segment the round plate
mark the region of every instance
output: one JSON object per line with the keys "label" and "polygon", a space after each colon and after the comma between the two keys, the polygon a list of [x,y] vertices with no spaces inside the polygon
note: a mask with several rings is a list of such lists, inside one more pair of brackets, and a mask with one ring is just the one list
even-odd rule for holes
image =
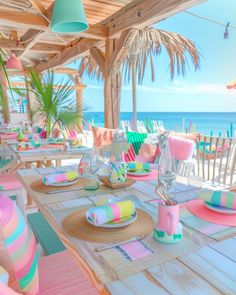
{"label": "round plate", "polygon": [[220,206],[215,205],[205,202],[204,203],[205,207],[215,212],[223,214],[236,214],[236,210],[231,209],[222,207]]}
{"label": "round plate", "polygon": [[126,218],[121,222],[112,222],[100,225],[101,226],[94,225],[90,220],[86,218],[87,222],[92,225],[96,227],[107,228],[119,228],[127,226],[131,224],[136,221],[137,217],[137,213],[136,212],[130,217]]}
{"label": "round plate", "polygon": [[152,170],[139,170],[132,172],[133,171],[128,171],[128,172],[127,174],[131,176],[147,176],[151,174],[152,172]]}
{"label": "round plate", "polygon": [[70,186],[76,183],[78,179],[77,177],[75,180],[62,182],[51,184],[47,186],[59,187]]}

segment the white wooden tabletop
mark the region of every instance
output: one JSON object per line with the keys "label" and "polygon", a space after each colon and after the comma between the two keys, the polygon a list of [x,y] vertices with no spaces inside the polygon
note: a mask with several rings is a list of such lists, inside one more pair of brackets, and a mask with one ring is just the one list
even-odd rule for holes
{"label": "white wooden tabletop", "polygon": [[[172,294],[176,295],[189,294],[236,294],[236,228],[212,224],[199,219],[191,214],[185,205],[181,208],[180,219],[184,227],[184,237],[182,241],[173,245],[167,245],[159,243],[153,239],[152,235],[145,238],[141,243],[150,251],[150,255],[136,260],[128,259],[126,254],[116,247],[96,253],[95,248],[104,244],[93,243],[79,240],[68,235],[63,229],[61,224],[64,218],[76,210],[94,205],[97,200],[104,198],[130,199],[134,202],[136,207],[142,209],[150,214],[156,223],[157,217],[157,209],[156,196],[154,190],[157,181],[136,182],[132,187],[120,190],[113,190],[102,185],[99,190],[92,192],[82,190],[52,194],[44,194],[31,190],[30,184],[44,175],[62,168],[60,167],[49,168],[38,168],[19,170],[18,175],[19,179],[34,201],[36,205],[54,229],[64,244],[79,264],[83,267],[100,291],[105,290],[115,295]],[[194,190],[182,187],[183,193],[176,195],[180,203],[195,197]],[[64,168],[69,170],[78,168],[69,166]]]}

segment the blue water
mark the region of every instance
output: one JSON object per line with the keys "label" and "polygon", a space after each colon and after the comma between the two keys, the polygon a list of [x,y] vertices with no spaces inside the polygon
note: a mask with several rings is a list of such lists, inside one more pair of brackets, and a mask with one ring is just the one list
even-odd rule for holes
{"label": "blue water", "polygon": [[[161,112],[157,113],[151,112],[138,112],[138,120],[146,121],[146,117],[150,120],[162,120],[167,130],[178,130],[182,129],[182,120],[185,119],[185,129],[189,127],[191,121],[196,127],[196,131],[205,134],[210,134],[212,131],[214,135],[218,135],[220,131],[222,135],[230,130],[230,125],[232,122],[234,134],[236,130],[236,113],[216,113],[208,112],[202,113],[168,112]],[[104,112],[91,112],[89,113],[85,113],[86,121],[91,121],[92,117],[96,126],[104,126]],[[121,112],[121,120],[132,120],[132,112]]]}

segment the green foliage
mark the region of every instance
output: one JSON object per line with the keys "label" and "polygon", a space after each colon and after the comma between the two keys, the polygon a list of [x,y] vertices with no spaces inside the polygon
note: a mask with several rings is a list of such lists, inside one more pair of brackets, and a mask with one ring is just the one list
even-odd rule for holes
{"label": "green foliage", "polygon": [[[74,90],[74,85],[70,78],[60,80],[60,84],[55,87],[56,81],[55,74],[52,70],[42,75],[35,71],[32,70],[28,72],[25,83],[28,87],[29,91],[33,93],[36,101],[36,105],[32,108],[31,113],[32,116],[38,115],[45,125],[47,132],[47,136],[49,136],[52,130],[56,125],[63,129],[78,129],[81,123],[82,119],[82,113],[84,109],[83,105],[78,105],[70,98]],[[17,94],[22,96],[25,90],[26,89],[18,89],[20,88],[14,90],[18,93]]]}
{"label": "green foliage", "polygon": [[8,112],[10,111],[8,109],[9,107],[6,102],[4,95],[4,87],[8,87],[10,91],[13,98],[14,98],[13,95],[12,90],[10,86],[10,83],[8,75],[5,67],[5,63],[3,57],[3,53],[1,49],[0,50],[0,68],[3,72],[5,74],[7,85],[2,85],[4,84],[0,83],[0,107]]}

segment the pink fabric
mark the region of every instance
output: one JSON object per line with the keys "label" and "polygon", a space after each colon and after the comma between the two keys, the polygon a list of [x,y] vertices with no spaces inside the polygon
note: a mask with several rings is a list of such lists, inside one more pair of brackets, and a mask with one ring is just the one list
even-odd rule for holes
{"label": "pink fabric", "polygon": [[40,286],[40,290],[39,295],[66,295],[70,294],[73,295],[77,294],[82,295],[93,295],[98,294],[98,292],[87,277],[75,262],[72,258],[68,251],[64,251],[59,253],[41,258],[39,261],[39,270]]}
{"label": "pink fabric", "polygon": [[10,190],[21,189],[22,187],[22,185],[18,180],[15,173],[10,173],[12,174],[5,174],[0,176],[0,190],[6,191]]}
{"label": "pink fabric", "polygon": [[123,155],[123,160],[126,162],[135,161],[135,155],[136,157],[134,149],[132,144],[130,144],[130,146],[126,154],[125,152]]}
{"label": "pink fabric", "polygon": [[156,147],[158,146],[153,144],[149,144],[143,143],[139,151],[139,154],[135,157],[135,161],[143,163],[154,163],[157,155],[160,154],[160,150]]}
{"label": "pink fabric", "polygon": [[174,136],[169,136],[168,139],[169,146],[171,154],[175,160],[188,160],[192,158],[195,146],[195,142],[192,140],[178,137]]}
{"label": "pink fabric", "polygon": [[230,215],[218,213],[213,211],[209,209],[204,206],[204,201],[200,199],[196,199],[198,200],[193,200],[189,202],[188,201],[187,207],[190,212],[194,215],[202,219],[212,223],[228,226],[236,226],[236,214],[234,215]]}
{"label": "pink fabric", "polygon": [[128,174],[128,178],[138,181],[144,181],[153,180],[157,179],[158,174],[157,170],[153,169],[155,170],[152,170],[151,174],[150,174],[146,176],[133,176],[129,175],[129,172]]}
{"label": "pink fabric", "polygon": [[17,138],[18,133],[4,133],[0,134],[1,141],[2,140],[16,140]]}
{"label": "pink fabric", "polygon": [[47,137],[47,132],[44,130],[43,130],[39,133],[39,137],[43,139],[46,139]]}
{"label": "pink fabric", "polygon": [[116,129],[111,129],[99,127],[93,127],[92,129],[94,144],[95,147],[101,147],[106,146],[112,144],[114,135],[115,135]]}
{"label": "pink fabric", "polygon": [[140,259],[149,255],[152,254],[151,250],[150,250],[143,245],[142,242],[138,241],[134,241],[134,242],[129,243],[119,246],[130,258],[133,261]]}
{"label": "pink fabric", "polygon": [[0,295],[19,295],[23,293],[20,293],[16,292],[9,287],[4,285],[5,284],[0,283]]}

